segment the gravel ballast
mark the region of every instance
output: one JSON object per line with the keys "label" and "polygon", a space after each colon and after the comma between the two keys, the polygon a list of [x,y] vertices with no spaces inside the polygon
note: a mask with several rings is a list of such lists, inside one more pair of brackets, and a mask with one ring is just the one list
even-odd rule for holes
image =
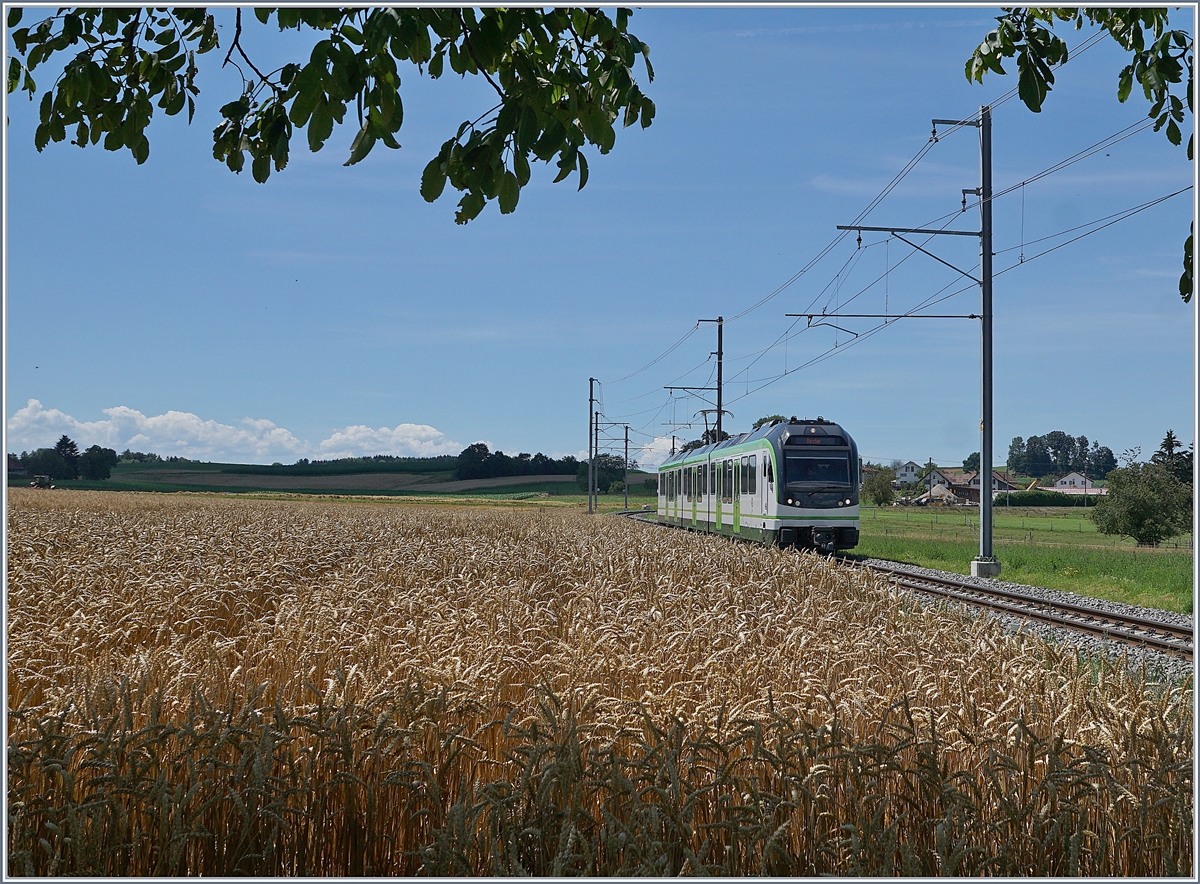
{"label": "gravel ballast", "polygon": [[[1055,643],[1068,642],[1091,654],[1100,654],[1114,660],[1125,658],[1131,669],[1141,670],[1144,666],[1149,676],[1180,680],[1194,675],[1194,664],[1179,657],[1075,631],[1065,627],[1042,623],[1003,613],[948,600],[939,596],[914,592],[924,600],[934,604],[959,607],[973,616],[985,615],[997,619],[1008,633],[1023,632]],[[900,568],[914,575],[949,579],[986,588],[1007,590],[1050,602],[1076,604],[1116,615],[1131,615],[1194,628],[1194,617],[1185,614],[1094,598],[1070,592],[986,578],[977,578],[957,573],[864,557],[853,559],[858,566],[876,565],[888,568]]]}

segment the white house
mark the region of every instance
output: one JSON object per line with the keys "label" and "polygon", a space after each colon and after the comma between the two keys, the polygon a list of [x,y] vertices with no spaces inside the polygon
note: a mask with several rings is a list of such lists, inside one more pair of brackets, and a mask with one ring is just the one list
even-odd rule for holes
{"label": "white house", "polygon": [[1090,489],[1094,487],[1093,481],[1076,471],[1072,471],[1058,480],[1054,485],[1054,490],[1069,489]]}
{"label": "white house", "polygon": [[918,472],[922,467],[911,460],[896,470],[896,481],[902,484],[912,484],[918,481]]}

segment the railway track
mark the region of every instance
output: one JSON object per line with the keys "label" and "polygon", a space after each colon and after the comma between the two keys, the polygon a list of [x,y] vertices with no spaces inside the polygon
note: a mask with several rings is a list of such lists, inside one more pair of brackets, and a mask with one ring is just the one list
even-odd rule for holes
{"label": "railway track", "polygon": [[1049,600],[998,587],[986,587],[960,580],[914,573],[903,568],[875,564],[861,565],[843,556],[843,561],[887,575],[892,582],[904,588],[1043,623],[1138,647],[1151,649],[1188,660],[1193,660],[1193,629],[1187,626],[1129,614],[1119,614],[1089,606]]}
{"label": "railway track", "polygon": [[[904,568],[875,564],[862,564],[852,557],[842,555],[837,557],[842,562],[884,574],[895,584],[906,589],[951,600],[1137,647],[1149,649],[1191,661],[1193,657],[1194,636],[1192,627],[1129,614],[1119,614],[1090,606],[1049,600],[998,587],[988,587],[948,577],[937,577],[913,572]],[[651,512],[627,511],[618,514],[658,525]]]}

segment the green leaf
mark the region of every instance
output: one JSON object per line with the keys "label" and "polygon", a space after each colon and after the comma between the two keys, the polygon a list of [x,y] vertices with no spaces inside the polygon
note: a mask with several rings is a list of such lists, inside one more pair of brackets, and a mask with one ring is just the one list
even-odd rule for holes
{"label": "green leaf", "polygon": [[145,163],[148,158],[150,150],[149,141],[145,135],[141,134],[131,149],[138,165]]}
{"label": "green leaf", "polygon": [[605,121],[597,127],[596,133],[597,137],[595,141],[599,147],[601,155],[607,154],[615,144],[616,135],[611,123]]}
{"label": "green leaf", "polygon": [[312,114],[307,129],[307,134],[310,150],[314,152],[318,152],[332,132],[333,120],[330,114],[328,105],[322,96]]}
{"label": "green leaf", "polygon": [[7,19],[7,26],[11,28],[15,27],[21,20],[23,12],[22,8],[18,6],[10,7]]}
{"label": "green leaf", "polygon": [[1020,98],[1030,110],[1036,113],[1040,111],[1045,94],[1044,85],[1040,80],[1038,73],[1033,65],[1019,63],[1019,76],[1018,93]]}
{"label": "green leaf", "polygon": [[21,67],[19,61],[14,57],[10,57],[7,81],[7,93],[11,95],[18,87],[21,74]]}
{"label": "green leaf", "polygon": [[520,186],[514,173],[510,171],[505,171],[499,182],[498,195],[501,214],[511,214],[515,209],[519,200]]}
{"label": "green leaf", "polygon": [[460,201],[458,210],[455,217],[455,224],[465,224],[477,217],[484,207],[486,201],[480,192],[471,191],[464,195]]}
{"label": "green leaf", "polygon": [[524,186],[530,180],[531,174],[530,166],[527,157],[525,153],[519,151],[514,154],[513,161],[514,169],[517,179],[519,185]]}
{"label": "green leaf", "polygon": [[220,112],[223,117],[227,119],[238,121],[242,120],[249,111],[249,106],[244,97],[221,106]]}
{"label": "green leaf", "polygon": [[252,175],[255,181],[261,184],[266,182],[270,175],[270,157],[266,156],[254,157],[252,164]]}
{"label": "green leaf", "polygon": [[1166,134],[1169,141],[1176,146],[1180,145],[1182,140],[1180,129],[1174,120],[1170,120],[1167,125],[1167,129]]}
{"label": "green leaf", "polygon": [[450,65],[453,72],[462,75],[466,73],[467,67],[467,62],[466,53],[459,50],[456,44],[452,43],[448,47],[449,61]]}
{"label": "green leaf", "polygon": [[1132,66],[1127,66],[1121,73],[1119,78],[1118,95],[1118,100],[1123,103],[1127,100],[1131,92],[1133,81],[1133,75]]}
{"label": "green leaf", "polygon": [[579,173],[579,184],[577,190],[582,190],[588,179],[588,165],[585,157],[580,151],[577,155]]}
{"label": "green leaf", "polygon": [[295,126],[303,127],[307,123],[318,103],[324,94],[319,87],[302,89],[296,94],[289,111],[289,118]]}
{"label": "green leaf", "polygon": [[632,125],[637,120],[640,102],[635,99],[630,101],[625,108],[622,125],[626,128]]}
{"label": "green leaf", "polygon": [[428,202],[434,202],[443,192],[446,181],[446,175],[442,168],[440,157],[436,157],[427,164],[422,174],[420,192],[422,197]]}
{"label": "green leaf", "polygon": [[530,104],[524,104],[521,109],[517,129],[516,143],[519,150],[528,150],[536,141],[541,131],[536,111]]}
{"label": "green leaf", "polygon": [[165,111],[167,115],[174,115],[180,112],[184,105],[186,94],[182,91],[178,91],[170,98],[165,107]]}
{"label": "green leaf", "polygon": [[365,124],[360,130],[351,145],[351,150],[349,158],[343,165],[347,166],[357,164],[369,154],[376,140],[376,136],[371,132],[369,124]]}
{"label": "green leaf", "polygon": [[656,109],[654,103],[647,97],[643,96],[641,100],[641,124],[643,129],[647,128],[650,126],[655,114]]}

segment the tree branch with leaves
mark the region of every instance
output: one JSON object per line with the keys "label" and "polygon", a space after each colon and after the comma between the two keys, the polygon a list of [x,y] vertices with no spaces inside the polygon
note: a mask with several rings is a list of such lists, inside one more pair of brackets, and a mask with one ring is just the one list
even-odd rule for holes
{"label": "tree branch with leaves", "polygon": [[[1052,30],[1058,22],[1070,24],[1078,31],[1086,23],[1099,27],[1132,56],[1118,76],[1117,97],[1122,104],[1131,96],[1135,82],[1151,105],[1148,115],[1155,120],[1154,131],[1164,130],[1168,141],[1178,146],[1182,141],[1185,112],[1193,113],[1193,89],[1194,42],[1186,31],[1169,28],[1167,8],[1003,8],[1004,15],[996,19],[999,25],[986,36],[966,63],[966,79],[981,83],[986,73],[1006,74],[1001,62],[1007,58],[1016,58],[1018,77],[1018,94],[1030,111],[1039,112],[1054,83],[1054,68],[1068,62],[1068,44]],[[1191,300],[1193,288],[1193,237],[1191,229],[1184,245],[1183,270],[1178,289],[1185,303]],[[1194,134],[1188,134],[1187,156],[1192,161]],[[1172,88],[1184,83],[1184,72],[1187,80],[1181,91]]]}
{"label": "tree branch with leaves", "polygon": [[[222,121],[213,131],[213,156],[237,174],[250,158],[252,178],[261,183],[287,166],[294,130],[305,129],[310,151],[320,151],[353,105],[357,127],[345,166],[362,162],[378,142],[393,150],[404,119],[400,75],[404,62],[436,80],[448,69],[462,77],[481,74],[497,92],[498,102],[475,119],[464,122],[424,169],[419,192],[430,203],[441,195],[447,182],[462,194],[454,220],[466,224],[494,200],[503,214],[514,211],[535,161],[557,164],[556,183],[576,172],[580,190],[589,179],[585,145],[605,155],[615,146],[615,124],[650,126],[656,110],[634,76],[639,57],[649,83],[654,78],[647,45],[627,31],[631,10],[618,8],[612,18],[600,9],[314,8],[254,9],[258,25],[312,32],[316,38],[309,57],[263,72],[243,46],[242,10],[237,9],[234,34],[224,59],[241,73],[241,95],[220,107]],[[25,91],[32,101],[39,91],[32,73],[58,56],[63,70],[41,99],[35,147],[66,140],[68,126],[76,127],[72,144],[129,150],[141,165],[151,150],[146,132],[157,108],[172,116],[187,106],[189,123],[195,112],[197,58],[220,47],[216,21],[206,8],[63,8],[30,26],[20,28],[24,10],[13,7],[7,20],[16,52],[8,63],[8,93]]]}

